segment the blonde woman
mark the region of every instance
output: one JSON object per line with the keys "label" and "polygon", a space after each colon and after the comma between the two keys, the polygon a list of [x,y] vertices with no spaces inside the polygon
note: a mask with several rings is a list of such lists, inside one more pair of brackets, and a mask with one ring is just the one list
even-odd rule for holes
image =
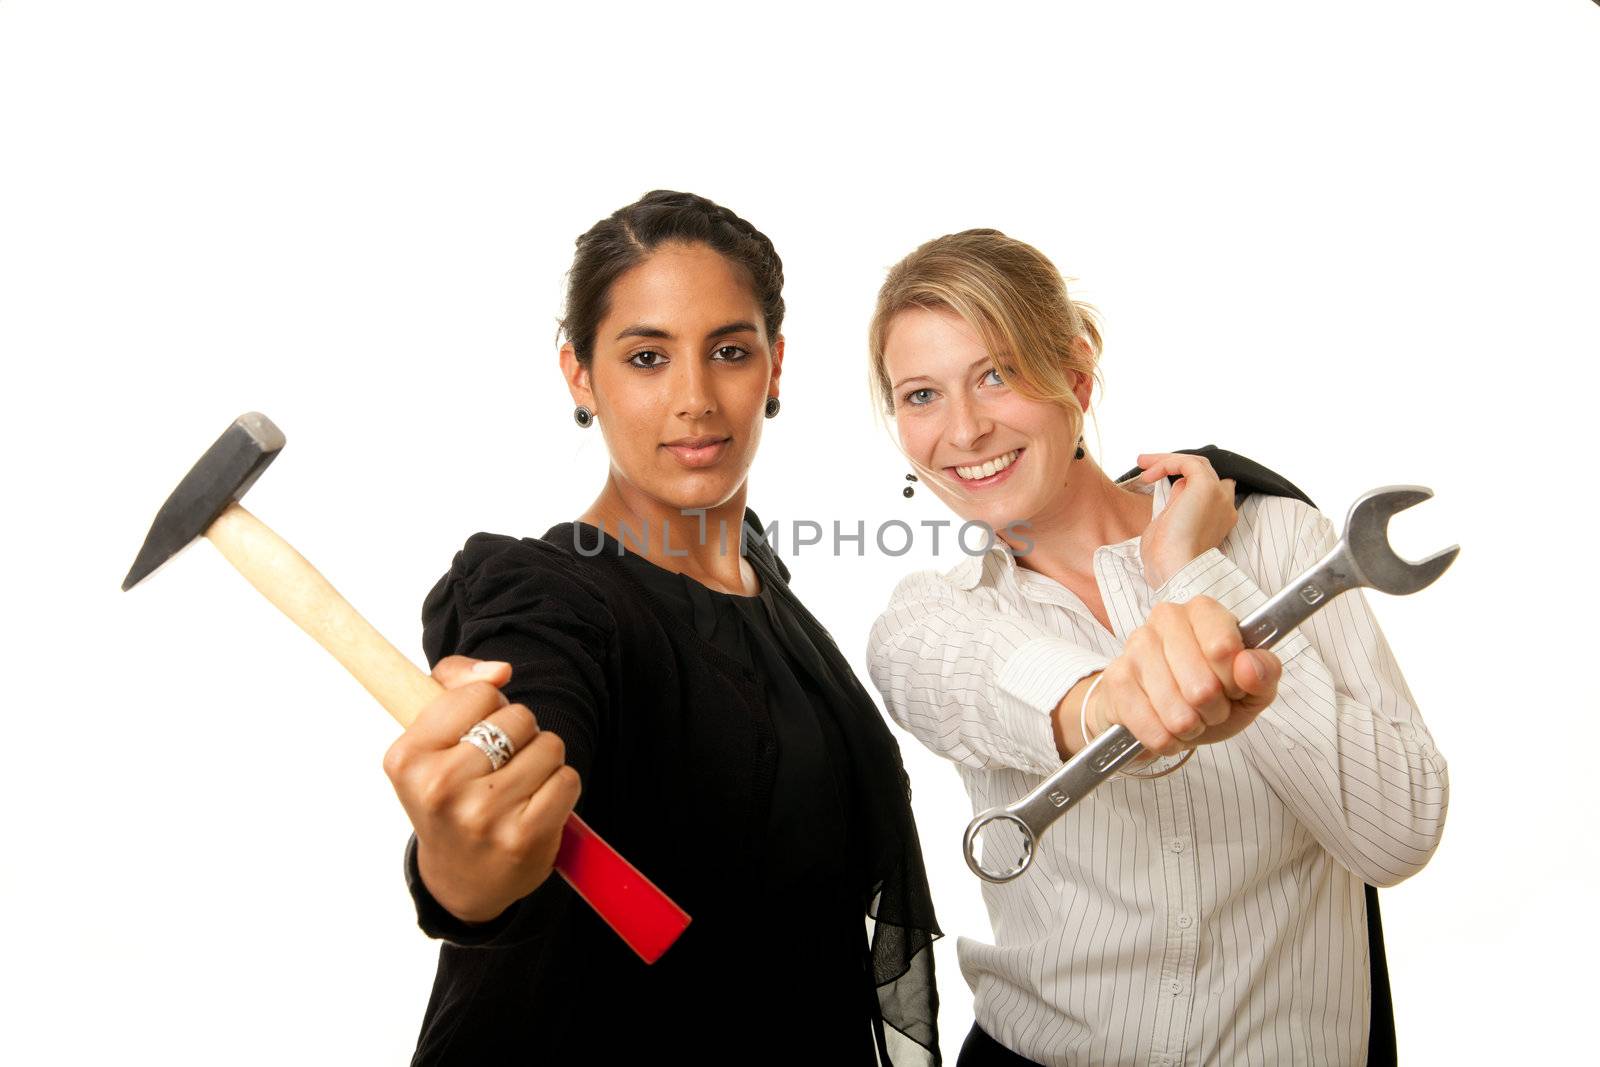
{"label": "blonde woman", "polygon": [[1369,957],[1366,885],[1390,886],[1419,871],[1437,846],[1447,807],[1447,771],[1368,607],[1357,593],[1342,598],[1270,652],[1243,649],[1235,621],[1322,554],[1335,538],[1329,520],[1293,495],[1251,494],[1236,506],[1235,485],[1199,455],[1143,454],[1138,477],[1114,483],[1082,446],[1102,340],[1094,322],[1041,252],[994,230],[972,230],[927,242],[890,271],[880,293],[870,337],[873,385],[918,475],[952,510],[997,532],[993,548],[945,573],[921,572],[902,581],[870,635],[869,669],[894,719],[957,765],[976,810],[1016,800],[1108,726],[1125,725],[1154,757],[1105,784],[1046,836],[1027,876],[983,889],[996,943],[959,940],[961,970],[975,993],[975,1019],[960,1064],[1356,1064],[1393,1060],[1384,975]]}

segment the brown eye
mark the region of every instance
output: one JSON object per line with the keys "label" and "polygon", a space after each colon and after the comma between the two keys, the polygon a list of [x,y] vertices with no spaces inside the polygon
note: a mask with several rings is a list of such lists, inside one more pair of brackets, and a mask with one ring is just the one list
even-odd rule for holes
{"label": "brown eye", "polygon": [[718,347],[713,354],[713,358],[729,362],[736,362],[749,357],[749,352],[738,346],[729,345]]}
{"label": "brown eye", "polygon": [[629,364],[644,369],[651,369],[663,365],[667,362],[662,354],[653,350],[646,350],[634,354],[629,360]]}

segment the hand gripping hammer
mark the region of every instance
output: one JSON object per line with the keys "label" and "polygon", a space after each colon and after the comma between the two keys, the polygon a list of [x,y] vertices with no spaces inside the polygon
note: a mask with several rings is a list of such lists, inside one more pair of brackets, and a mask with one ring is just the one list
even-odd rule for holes
{"label": "hand gripping hammer", "polygon": [[[1433,496],[1431,489],[1414,486],[1389,486],[1365,493],[1350,508],[1343,536],[1324,557],[1239,623],[1245,647],[1267,649],[1341,593],[1366,586],[1394,595],[1408,595],[1431,585],[1456,558],[1460,546],[1452,546],[1415,563],[1399,557],[1389,544],[1387,529],[1391,516]],[[980,812],[968,825],[962,845],[968,867],[983,880],[996,883],[1010,882],[1029,867],[1041,833],[1092,790],[1144,750],[1129,730],[1117,724],[1104,732],[1020,801]],[[981,842],[980,835],[995,823],[1009,824],[1021,833],[1020,843]],[[982,852],[1017,856],[1005,866],[985,865]]]}
{"label": "hand gripping hammer", "polygon": [[[164,503],[121,589],[130,589],[196,538],[204,535],[263,594],[345,666],[402,726],[408,726],[444,689],[396,649],[350,606],[309,562],[237,502],[286,444],[284,434],[264,415],[252,412],[238,418],[199,460]],[[574,812],[564,826],[555,868],[646,963],[654,963],[687,927],[689,916],[599,837]]]}

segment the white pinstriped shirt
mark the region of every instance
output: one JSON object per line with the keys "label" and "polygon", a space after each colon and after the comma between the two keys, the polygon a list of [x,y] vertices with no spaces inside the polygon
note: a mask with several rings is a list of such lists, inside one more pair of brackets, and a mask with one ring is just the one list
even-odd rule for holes
{"label": "white pinstriped shirt", "polygon": [[[958,938],[958,954],[980,1027],[1007,1047],[1044,1065],[1365,1064],[1371,995],[1363,882],[1388,887],[1419,871],[1439,842],[1447,808],[1448,774],[1365,600],[1355,591],[1336,599],[1274,648],[1285,664],[1277,699],[1249,728],[1227,742],[1202,746],[1179,772],[1150,781],[1114,776],[1048,831],[1029,872],[1012,883],[982,887],[996,944]],[[976,811],[1015,801],[1060,765],[1048,715],[1073,683],[1108,664],[1157,601],[1210,596],[1241,618],[1330,548],[1337,535],[1322,514],[1292,498],[1252,495],[1227,539],[1152,591],[1144,576],[1138,538],[1096,550],[1093,573],[1113,630],[1109,633],[1065,586],[1017,565],[1003,543],[943,574],[924,571],[902,580],[869,637],[868,668],[893,717],[932,750],[956,762]],[[1170,494],[1164,479],[1149,488],[1158,515]]]}

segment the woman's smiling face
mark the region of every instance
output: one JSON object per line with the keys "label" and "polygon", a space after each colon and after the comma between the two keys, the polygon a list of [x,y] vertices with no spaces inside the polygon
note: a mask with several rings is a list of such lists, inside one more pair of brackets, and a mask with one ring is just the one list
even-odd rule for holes
{"label": "woman's smiling face", "polygon": [[762,310],[741,267],[703,244],[668,244],[617,278],[607,294],[607,311],[597,328],[588,367],[575,367],[569,347],[562,353],[575,401],[593,409],[606,440],[615,478],[665,506],[678,509],[713,508],[729,500],[744,482],[759,443],[766,399],[776,394],[784,341],[766,337]]}
{"label": "woman's smiling face", "polygon": [[1059,405],[1032,400],[1011,389],[1002,379],[983,340],[967,322],[950,309],[913,307],[894,315],[884,342],[884,363],[892,389],[894,415],[902,447],[936,495],[967,521],[982,521],[997,531],[1014,522],[1028,521],[1058,501],[1077,449],[1078,421]]}

